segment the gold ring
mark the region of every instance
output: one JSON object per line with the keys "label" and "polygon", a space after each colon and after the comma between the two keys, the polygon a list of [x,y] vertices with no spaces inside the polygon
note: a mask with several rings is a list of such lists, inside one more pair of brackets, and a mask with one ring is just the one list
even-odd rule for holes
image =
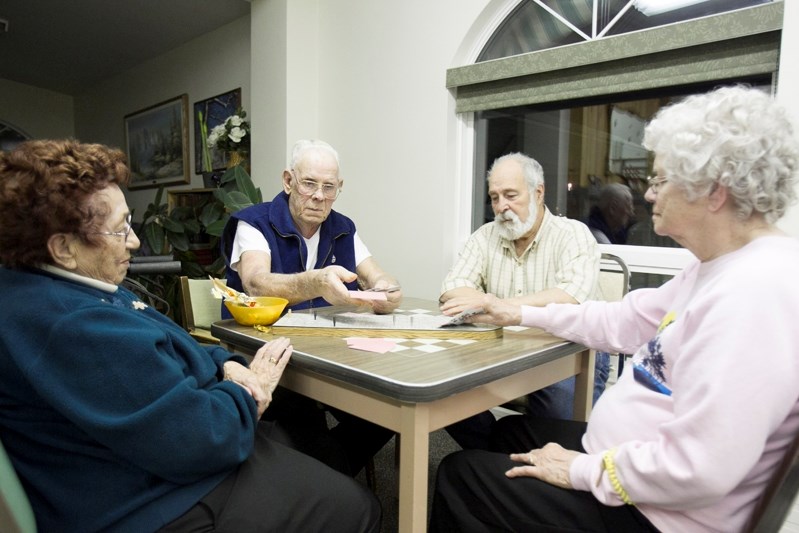
{"label": "gold ring", "polygon": [[269,362],[275,364],[277,364],[278,360],[273,357],[269,359]]}

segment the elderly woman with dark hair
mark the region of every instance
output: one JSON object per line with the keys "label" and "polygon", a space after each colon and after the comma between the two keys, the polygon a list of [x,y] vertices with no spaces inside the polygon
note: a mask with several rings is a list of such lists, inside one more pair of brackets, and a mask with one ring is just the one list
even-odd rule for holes
{"label": "elderly woman with dark hair", "polygon": [[74,141],[30,141],[0,155],[0,290],[4,303],[0,312],[0,438],[29,496],[40,531],[231,531],[378,531],[380,519],[379,505],[373,495],[355,481],[282,444],[270,423],[259,422],[293,350],[287,339],[277,339],[259,349],[251,364],[219,347],[200,346],[177,325],[119,285],[139,244],[121,188],[130,176],[121,151]]}
{"label": "elderly woman with dark hair", "polygon": [[730,87],[691,97],[661,110],[646,128],[644,144],[655,153],[654,170],[645,198],[652,203],[654,232],[672,238],[697,256],[683,271],[660,288],[633,290],[620,303],[587,302],[580,305],[512,306],[487,295],[483,312],[472,321],[533,326],[596,349],[634,354],[632,365],[598,401],[588,423],[532,420],[524,416],[506,416],[496,425],[491,448],[500,453],[469,451],[450,455],[440,465],[431,525],[434,531],[741,531],[751,517],[756,503],[799,428],[799,348],[794,322],[799,314],[799,242],[773,225],[793,201],[799,151],[785,111],[766,93],[752,88]]}

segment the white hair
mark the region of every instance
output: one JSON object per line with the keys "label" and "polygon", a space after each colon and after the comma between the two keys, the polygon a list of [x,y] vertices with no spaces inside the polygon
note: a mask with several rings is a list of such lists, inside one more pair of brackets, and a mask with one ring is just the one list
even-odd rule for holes
{"label": "white hair", "polygon": [[329,144],[320,140],[310,139],[312,140],[300,140],[295,143],[292,150],[291,165],[290,169],[295,169],[297,165],[304,157],[307,152],[321,150],[326,151],[332,155],[336,161],[336,165],[340,168],[340,163],[337,151]]}

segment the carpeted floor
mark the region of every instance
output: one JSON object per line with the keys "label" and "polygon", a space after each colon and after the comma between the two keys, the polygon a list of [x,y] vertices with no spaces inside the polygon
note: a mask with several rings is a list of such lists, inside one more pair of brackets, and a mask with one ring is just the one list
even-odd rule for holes
{"label": "carpeted floor", "polygon": [[[391,440],[375,457],[375,493],[382,504],[383,516],[381,532],[386,533],[396,533],[398,529],[398,468],[395,463],[395,438]],[[439,430],[430,434],[430,447],[428,496],[428,514],[432,497],[437,466],[443,457],[454,451],[460,450],[460,448],[445,430]],[[357,478],[366,484],[364,472],[361,472]]]}

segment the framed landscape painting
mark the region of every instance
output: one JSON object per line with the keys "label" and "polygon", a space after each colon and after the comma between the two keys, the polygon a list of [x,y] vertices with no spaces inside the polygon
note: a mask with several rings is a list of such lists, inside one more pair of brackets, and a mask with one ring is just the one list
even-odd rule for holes
{"label": "framed landscape painting", "polygon": [[124,116],[125,140],[131,177],[128,188],[133,189],[156,187],[169,184],[190,183],[188,133],[188,94],[179,96]]}
{"label": "framed landscape painting", "polygon": [[230,116],[234,114],[241,105],[241,87],[230,91],[195,103],[193,107],[194,127],[194,161],[195,173],[200,174],[204,172],[209,172],[226,168],[227,160],[227,154],[223,151],[208,147],[208,161],[203,165],[204,140],[214,127],[222,123]]}

